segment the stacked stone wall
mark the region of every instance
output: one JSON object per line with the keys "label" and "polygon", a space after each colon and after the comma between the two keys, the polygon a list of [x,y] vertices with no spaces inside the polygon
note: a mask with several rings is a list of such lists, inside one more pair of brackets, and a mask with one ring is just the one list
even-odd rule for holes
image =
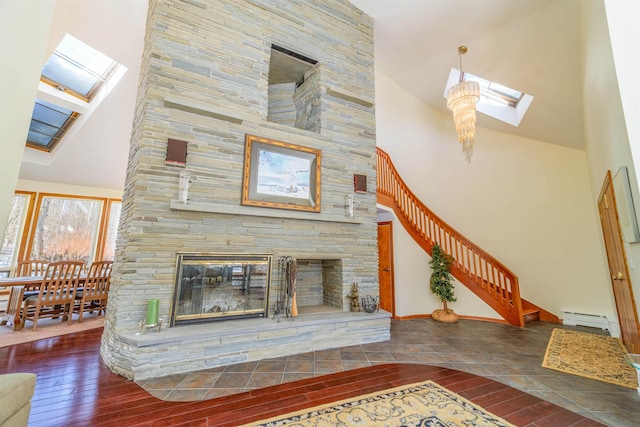
{"label": "stacked stone wall", "polygon": [[321,133],[321,99],[322,91],[321,83],[322,83],[320,70],[323,66],[319,64],[305,74],[304,82],[300,86],[296,88],[293,98],[296,113],[295,128]]}
{"label": "stacked stone wall", "polygon": [[[145,317],[148,299],[160,299],[159,317],[168,324],[175,283],[176,257],[179,252],[273,254],[275,259],[284,254],[303,259],[340,259],[340,275],[331,294],[335,304],[348,311],[350,284],[358,281],[362,293],[378,295],[375,172],[375,140],[373,34],[373,21],[346,0],[150,0],[146,38],[114,268],[101,356],[114,371],[129,373],[138,356],[133,346],[122,346],[120,336],[137,332]],[[321,150],[321,213],[245,206],[241,206],[246,137],[247,133]],[[269,121],[268,71],[272,43],[319,60],[317,73],[319,129],[305,130]],[[187,205],[177,203],[180,168],[165,162],[168,138],[188,141],[187,166],[192,178]],[[353,193],[353,174],[367,175],[368,194]],[[355,197],[355,219],[347,218],[345,203],[347,195]],[[166,352],[170,349],[155,346],[153,351]]]}
{"label": "stacked stone wall", "polygon": [[267,120],[274,123],[277,123],[288,126],[295,126],[296,115],[295,106],[293,102],[293,96],[295,89],[295,83],[283,83],[281,84],[277,84],[269,85],[269,110]]}

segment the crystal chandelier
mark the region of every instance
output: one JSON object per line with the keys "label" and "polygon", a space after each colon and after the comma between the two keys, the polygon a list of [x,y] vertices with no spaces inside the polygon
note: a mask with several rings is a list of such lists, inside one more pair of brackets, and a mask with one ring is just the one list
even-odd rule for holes
{"label": "crystal chandelier", "polygon": [[464,74],[462,70],[461,60],[461,56],[467,52],[467,46],[460,46],[458,49],[460,60],[460,78],[459,82],[448,90],[447,97],[447,108],[453,111],[453,115],[459,142],[462,144],[462,150],[465,155],[467,163],[470,163],[473,152],[473,148],[475,132],[476,112],[476,105],[480,96],[479,84],[475,81],[463,81]]}

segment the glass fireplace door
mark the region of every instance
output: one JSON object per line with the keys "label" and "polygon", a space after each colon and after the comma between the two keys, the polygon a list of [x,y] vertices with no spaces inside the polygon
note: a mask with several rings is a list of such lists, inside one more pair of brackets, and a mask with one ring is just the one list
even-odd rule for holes
{"label": "glass fireplace door", "polygon": [[263,317],[267,315],[269,286],[271,274],[271,255],[219,254],[178,254],[175,288],[171,319],[171,326],[177,324],[245,317]]}

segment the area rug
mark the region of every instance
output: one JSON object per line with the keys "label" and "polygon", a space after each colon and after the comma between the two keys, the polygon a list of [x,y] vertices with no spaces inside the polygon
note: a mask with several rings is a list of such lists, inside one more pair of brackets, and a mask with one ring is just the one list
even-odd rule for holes
{"label": "area rug", "polygon": [[407,385],[320,406],[244,425],[243,427],[317,427],[334,426],[383,427],[419,427],[508,426],[513,427],[513,425],[483,409],[462,397],[431,381]]}
{"label": "area rug", "polygon": [[36,331],[32,330],[30,321],[26,327],[20,330],[14,331],[11,326],[5,325],[0,325],[0,348],[58,336],[100,327],[104,327],[104,317],[86,313],[82,323],[74,320],[71,325],[58,319],[42,319],[38,321],[38,325]]}
{"label": "area rug", "polygon": [[556,328],[552,332],[546,351],[542,366],[550,369],[635,389],[638,385],[638,379],[634,368],[625,361],[626,350],[618,338],[607,336]]}

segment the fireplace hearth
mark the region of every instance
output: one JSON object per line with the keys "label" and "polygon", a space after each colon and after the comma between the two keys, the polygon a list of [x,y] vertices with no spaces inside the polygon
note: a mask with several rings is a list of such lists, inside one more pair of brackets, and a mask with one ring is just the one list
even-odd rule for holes
{"label": "fireplace hearth", "polygon": [[271,273],[271,255],[221,254],[178,254],[175,289],[170,321],[171,326],[183,324],[240,318],[267,316],[269,288]]}

